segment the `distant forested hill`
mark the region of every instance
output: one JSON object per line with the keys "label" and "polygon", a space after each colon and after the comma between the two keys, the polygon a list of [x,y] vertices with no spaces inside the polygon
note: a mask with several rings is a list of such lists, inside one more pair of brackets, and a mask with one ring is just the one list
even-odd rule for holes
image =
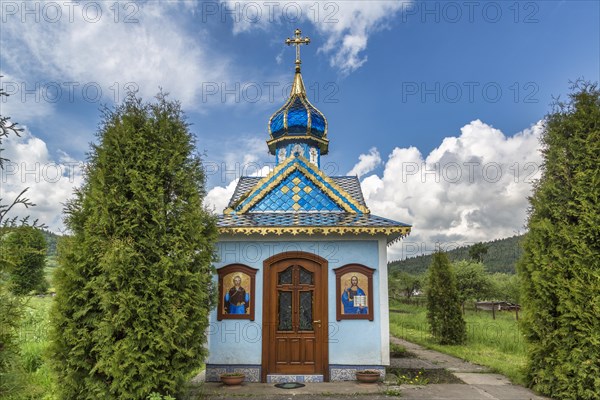
{"label": "distant forested hill", "polygon": [[56,256],[57,254],[57,244],[59,237],[61,236],[46,230],[42,230],[42,234],[43,233],[47,243],[47,255],[50,256]]}
{"label": "distant forested hill", "polygon": [[[520,235],[484,243],[488,248],[488,252],[483,258],[483,262],[489,272],[501,272],[513,274],[516,273],[516,263],[522,253],[522,249],[519,245],[525,235]],[[431,255],[423,255],[399,261],[393,261],[388,264],[390,273],[398,270],[412,273],[420,273],[425,272],[431,263]],[[472,246],[464,246],[448,251],[447,254],[451,261],[470,259],[469,254],[469,248]]]}

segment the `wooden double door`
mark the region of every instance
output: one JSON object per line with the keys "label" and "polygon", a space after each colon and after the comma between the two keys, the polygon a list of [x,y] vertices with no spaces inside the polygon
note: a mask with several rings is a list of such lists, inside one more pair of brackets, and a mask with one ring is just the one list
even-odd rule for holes
{"label": "wooden double door", "polygon": [[327,261],[310,253],[296,252],[275,255],[264,262],[263,338],[262,380],[266,381],[266,374],[322,374],[327,381],[328,351],[327,335],[328,329],[327,306]]}

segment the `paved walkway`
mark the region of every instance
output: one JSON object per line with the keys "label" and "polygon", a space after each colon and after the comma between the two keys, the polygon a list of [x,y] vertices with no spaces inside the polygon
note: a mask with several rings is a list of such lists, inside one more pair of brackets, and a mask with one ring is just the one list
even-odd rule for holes
{"label": "paved walkway", "polygon": [[402,385],[402,399],[480,400],[550,400],[546,397],[537,395],[532,391],[521,386],[512,384],[505,376],[489,372],[489,368],[462,360],[458,358],[438,352],[404,340],[392,337],[391,342],[404,346],[408,352],[414,354],[416,358],[400,358],[391,360],[391,366],[397,366],[403,368],[444,369],[451,372],[456,377],[465,383],[463,384],[432,384],[420,387],[408,385]]}
{"label": "paved walkway", "polygon": [[[404,368],[417,368],[432,369],[441,368],[452,372],[471,373],[486,373],[491,371],[486,367],[468,362],[458,358],[435,351],[427,349],[419,345],[395,337],[391,337],[391,342],[405,347],[407,351],[415,355],[415,358],[399,358],[393,359],[392,366],[397,366],[393,363],[399,364],[403,363],[408,364]],[[419,365],[420,363],[424,366]]]}
{"label": "paved walkway", "polygon": [[405,400],[552,400],[546,397],[539,396],[528,389],[518,385],[513,385],[505,376],[492,373],[485,367],[464,361],[454,357],[440,353],[400,339],[392,338],[392,341],[403,346],[417,357],[392,359],[392,367],[416,369],[444,369],[450,372],[464,383],[442,384],[431,384],[423,386],[379,384],[360,384],[356,382],[318,383],[307,383],[305,387],[297,389],[280,389],[265,383],[246,383],[238,387],[226,387],[219,383],[205,383],[193,390],[189,399],[238,399],[246,397],[266,399],[315,400],[335,400],[356,399],[375,400],[399,398]]}

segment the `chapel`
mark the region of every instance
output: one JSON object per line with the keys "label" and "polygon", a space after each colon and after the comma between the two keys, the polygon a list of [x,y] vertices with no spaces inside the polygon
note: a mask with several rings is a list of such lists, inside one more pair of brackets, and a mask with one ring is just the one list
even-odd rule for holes
{"label": "chapel", "polygon": [[221,374],[229,372],[243,372],[248,382],[315,382],[355,380],[355,370],[378,370],[383,375],[389,362],[389,338],[387,246],[411,233],[411,225],[373,215],[365,203],[358,176],[328,176],[320,169],[322,157],[329,153],[328,120],[308,99],[301,72],[300,46],[311,42],[297,29],[293,38],[288,38],[284,43],[296,46],[295,73],[289,99],[269,118],[267,147],[270,154],[275,157],[275,168],[265,177],[244,176],[240,178],[226,209],[218,218],[219,235],[215,280],[218,290],[218,306],[211,314],[207,343],[209,354],[206,364],[206,381],[218,381]]}

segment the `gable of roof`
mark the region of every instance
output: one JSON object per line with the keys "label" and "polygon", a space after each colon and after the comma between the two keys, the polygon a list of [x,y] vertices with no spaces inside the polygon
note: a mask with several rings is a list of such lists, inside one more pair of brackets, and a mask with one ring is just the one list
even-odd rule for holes
{"label": "gable of roof", "polygon": [[[366,208],[367,206],[363,196],[359,180],[357,176],[330,176],[329,178],[336,184],[349,194],[355,201]],[[229,202],[227,207],[231,208],[236,203],[240,200],[240,198],[252,189],[263,177],[243,176],[240,177],[233,194]]]}
{"label": "gable of roof", "polygon": [[[248,178],[240,179],[225,214],[243,214],[249,212],[324,211],[334,211],[354,213],[370,213],[364,201],[358,180],[348,179],[353,177],[341,177],[336,180],[329,178],[303,157],[299,156],[290,158],[278,166],[264,178]],[[349,188],[352,194],[345,190],[343,186]],[[336,182],[342,183],[342,187]]]}

